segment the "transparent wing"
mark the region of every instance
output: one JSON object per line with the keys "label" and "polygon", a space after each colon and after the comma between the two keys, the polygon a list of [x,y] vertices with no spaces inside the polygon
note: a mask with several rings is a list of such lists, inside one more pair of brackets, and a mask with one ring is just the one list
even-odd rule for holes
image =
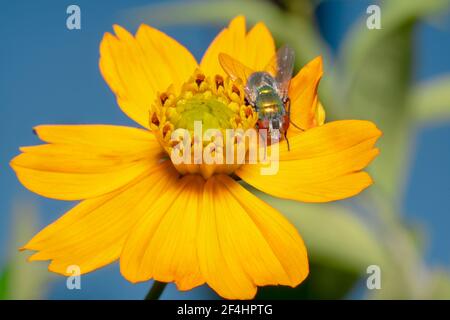
{"label": "transparent wing", "polygon": [[277,53],[274,55],[273,55],[269,62],[266,66],[264,70],[265,71],[269,73],[269,74],[275,78],[275,77],[277,73],[278,66],[277,57]]}
{"label": "transparent wing", "polygon": [[273,75],[277,83],[279,94],[284,100],[287,97],[289,85],[291,79],[294,66],[295,56],[293,49],[286,45],[279,49],[275,55],[270,61],[266,67],[266,71]]}
{"label": "transparent wing", "polygon": [[219,53],[219,61],[222,67],[231,79],[233,81],[241,80],[243,85],[246,85],[247,81],[250,76],[254,71],[241,63],[227,54],[223,53]]}

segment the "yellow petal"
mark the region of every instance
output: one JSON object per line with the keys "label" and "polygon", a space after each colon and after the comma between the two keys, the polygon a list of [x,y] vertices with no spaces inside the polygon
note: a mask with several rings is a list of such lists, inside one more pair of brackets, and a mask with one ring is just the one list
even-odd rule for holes
{"label": "yellow petal", "polygon": [[150,109],[158,94],[166,90],[170,85],[179,86],[190,77],[197,67],[195,59],[188,50],[176,41],[162,32],[146,25],[140,27],[135,37],[120,26],[114,25],[116,36],[106,32],[100,46],[100,60],[99,64],[101,72],[105,80],[116,95],[119,106],[128,116],[144,127],[149,128],[149,117]]}
{"label": "yellow petal", "polygon": [[262,22],[258,23],[246,34],[245,16],[238,16],[232,20],[227,28],[223,29],[211,44],[204,55],[200,65],[202,70],[208,75],[213,76],[217,74],[225,76],[225,72],[220,65],[218,57],[220,53],[226,53],[248,67],[256,71],[260,71],[264,69],[275,53],[275,47],[273,38],[270,32]]}
{"label": "yellow petal", "polygon": [[274,56],[276,51],[273,37],[271,33],[264,23],[258,22],[248,33],[246,37],[246,48],[247,50],[243,62],[254,70],[258,71],[263,70]]}
{"label": "yellow petal", "polygon": [[[361,172],[376,156],[379,151],[373,146],[381,133],[372,122],[359,120],[348,120],[331,122],[319,127],[314,128],[290,138],[290,151],[287,150],[286,142],[280,143],[280,152],[279,171],[274,175],[261,175],[261,169],[268,164],[245,164],[237,170],[236,174],[250,184],[264,192],[278,197],[307,202],[324,202],[342,199],[353,196],[357,194],[373,183],[367,172]],[[269,155],[272,148],[268,148]]]}
{"label": "yellow petal", "polygon": [[202,213],[198,225],[198,236],[197,241],[199,262],[201,271],[208,285],[224,298],[235,299],[249,299],[254,297],[257,286],[281,284],[295,286],[305,279],[308,273],[308,264],[306,251],[303,242],[295,228],[278,212],[247,191],[229,177],[224,175],[214,176],[207,181],[204,192]]}
{"label": "yellow petal", "polygon": [[315,121],[318,126],[323,125],[325,122],[326,117],[326,113],[324,108],[321,102],[319,101],[317,106],[316,111]]}
{"label": "yellow petal", "polygon": [[131,232],[127,240],[120,258],[121,271],[125,278],[132,282],[146,281],[151,278],[165,282],[175,282],[180,290],[188,290],[205,283],[200,272],[196,249],[197,226],[200,215],[200,203],[203,193],[204,179],[197,175],[188,175],[169,186],[160,198],[138,222]]}
{"label": "yellow petal", "polygon": [[[106,125],[41,125],[34,128],[35,132],[41,140],[51,144],[80,145],[86,147],[93,147],[94,149],[114,151],[119,153],[136,152],[129,149],[141,149],[144,150],[158,146],[158,142],[150,132],[146,130],[124,126]],[[132,147],[130,148],[130,143],[132,143]]]}
{"label": "yellow petal", "polygon": [[[305,130],[320,124],[318,122],[324,120],[324,114],[323,109],[318,111],[319,104],[317,93],[318,86],[323,73],[321,57],[317,57],[301,69],[298,73],[291,81],[289,91],[289,96],[291,101],[290,110],[291,123],[295,124],[290,126],[288,132],[289,137],[294,136],[302,131],[298,129],[295,126]],[[316,120],[316,115],[319,111],[319,120]]]}
{"label": "yellow petal", "polygon": [[23,153],[11,160],[11,165],[22,184],[30,190],[43,196],[63,200],[78,200],[96,197],[108,193],[121,187],[146,172],[150,173],[162,157],[161,147],[154,137],[150,132],[139,129],[115,126],[99,125],[81,125],[63,126],[39,126],[34,129],[39,137],[50,144],[20,148]]}
{"label": "yellow petal", "polygon": [[78,266],[82,274],[89,272],[115,261],[119,256],[128,234],[137,221],[148,212],[149,207],[157,200],[166,189],[168,184],[173,183],[177,178],[177,173],[168,161],[159,165],[157,170],[152,174],[139,179],[118,190],[100,197],[83,201],[56,221],[45,228],[21,249],[38,250],[29,260],[52,260],[49,266],[49,270],[64,275],[70,275],[68,267],[74,265]]}

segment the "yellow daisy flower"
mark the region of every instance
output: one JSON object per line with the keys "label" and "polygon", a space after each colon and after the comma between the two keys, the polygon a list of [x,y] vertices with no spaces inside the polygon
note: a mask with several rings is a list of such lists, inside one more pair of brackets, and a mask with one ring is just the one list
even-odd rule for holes
{"label": "yellow daisy flower", "polygon": [[258,116],[245,100],[243,87],[230,81],[219,63],[218,54],[225,53],[255,70],[263,70],[275,53],[274,40],[264,24],[259,22],[247,34],[244,17],[237,17],[213,40],[199,65],[187,49],[164,33],[143,24],[134,36],[119,26],[114,26],[115,35],[106,32],[100,47],[100,71],[115,94],[121,110],[144,128],[135,128],[107,125],[43,125],[35,128],[35,132],[46,144],[21,148],[22,153],[11,161],[11,165],[22,184],[30,190],[45,197],[61,200],[82,200],[75,207],[37,234],[22,248],[37,251],[30,260],[51,260],[48,270],[68,276],[68,266],[78,265],[83,275],[119,259],[122,276],[133,283],[153,279],[163,282],[175,282],[179,290],[188,290],[206,283],[222,297],[242,299],[254,298],[258,286],[273,285],[298,286],[309,273],[306,247],[297,230],[277,211],[248,191],[236,181],[236,177],[273,196],[307,202],[326,202],[354,196],[372,184],[371,178],[363,169],[379,154],[374,145],[381,133],[372,122],[357,120],[335,121],[324,124],[325,115],[317,96],[317,89],[322,73],[322,61],[320,57],[310,62],[292,79],[289,91],[292,121],[307,130],[301,131],[292,126],[289,130],[290,151],[284,141],[280,142],[279,171],[274,175],[260,175],[262,164],[222,165],[191,164],[173,164],[168,156],[172,149],[170,134],[176,128],[190,128],[192,120],[201,120],[206,127],[233,128],[253,128]]}

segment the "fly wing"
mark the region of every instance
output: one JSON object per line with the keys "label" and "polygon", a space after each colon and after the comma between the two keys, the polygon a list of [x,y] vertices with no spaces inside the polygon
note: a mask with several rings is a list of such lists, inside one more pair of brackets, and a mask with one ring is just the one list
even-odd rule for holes
{"label": "fly wing", "polygon": [[223,53],[219,53],[219,61],[222,67],[231,79],[233,81],[241,80],[243,85],[246,85],[247,81],[250,76],[254,71],[250,68],[244,65],[238,61],[227,54]]}
{"label": "fly wing", "polygon": [[275,55],[271,60],[267,66],[265,70],[274,76],[277,83],[278,91],[279,94],[282,99],[286,98],[288,94],[289,84],[291,79],[294,66],[295,56],[293,49],[286,45],[279,49]]}

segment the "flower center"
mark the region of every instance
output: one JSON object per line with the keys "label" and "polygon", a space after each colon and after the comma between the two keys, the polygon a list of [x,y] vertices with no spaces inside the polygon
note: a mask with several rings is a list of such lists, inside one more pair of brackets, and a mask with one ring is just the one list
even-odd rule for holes
{"label": "flower center", "polygon": [[[197,70],[192,77],[176,92],[171,88],[159,95],[152,107],[150,115],[150,127],[159,141],[170,157],[177,170],[182,174],[201,174],[205,179],[216,173],[232,174],[241,164],[231,162],[227,159],[224,151],[226,144],[232,143],[234,149],[239,141],[238,135],[250,128],[255,128],[257,120],[257,114],[246,101],[243,86],[233,83],[230,79],[217,75],[213,77],[207,77]],[[233,138],[226,142],[226,137]]]}
{"label": "flower center", "polygon": [[214,129],[223,129],[232,128],[231,121],[236,114],[221,101],[216,99],[215,97],[207,98],[200,94],[196,94],[187,100],[181,100],[177,102],[176,109],[179,115],[178,117],[173,117],[169,120],[173,121],[175,129],[182,128],[192,131],[194,130],[194,125],[195,121],[202,121],[203,130]]}

